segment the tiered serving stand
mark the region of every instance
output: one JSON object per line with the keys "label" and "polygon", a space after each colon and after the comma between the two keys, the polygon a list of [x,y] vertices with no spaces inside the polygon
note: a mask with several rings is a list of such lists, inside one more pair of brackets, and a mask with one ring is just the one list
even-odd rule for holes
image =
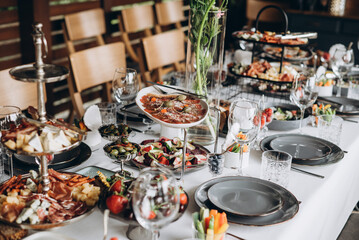
{"label": "tiered serving stand", "polygon": [[[204,109],[206,109],[206,113],[203,118],[196,122],[190,123],[178,124],[174,124],[168,123],[154,117],[149,113],[146,111],[141,101],[142,97],[147,94],[151,93],[156,94],[161,94],[152,86],[141,89],[137,95],[136,99],[136,103],[138,106],[147,116],[161,125],[161,132],[165,132],[170,134],[171,136],[171,132],[177,134],[178,134],[177,128],[178,129],[183,129],[184,133],[184,136],[183,140],[184,142],[182,156],[182,161],[181,170],[180,181],[183,181],[183,176],[185,169],[185,159],[187,142],[187,129],[194,126],[199,125],[207,116],[209,112],[209,107],[207,103],[207,102],[202,99],[199,99],[201,104]],[[175,91],[177,90],[173,90],[168,92],[170,93],[168,94],[182,94],[184,93],[179,93]],[[166,136],[164,137],[168,137],[170,136]]]}
{"label": "tiered serving stand", "polygon": [[[42,30],[43,25],[40,23],[34,23],[32,36],[34,41],[36,62],[33,64],[28,64],[16,67],[10,70],[10,74],[13,79],[24,82],[33,82],[37,84],[37,93],[39,120],[41,122],[27,120],[41,128],[47,126],[52,127],[46,124],[48,120],[45,107],[45,83],[57,82],[65,79],[69,76],[69,71],[66,67],[50,64],[45,64],[42,59],[46,57],[48,52],[46,39]],[[46,152],[39,152],[29,153],[21,151],[15,151],[16,153],[30,155],[35,157],[38,164],[43,185],[43,192],[47,192],[49,190],[48,165],[53,158],[54,155],[68,151],[78,146],[85,135],[82,131],[67,124],[65,127],[77,132],[79,137],[77,142],[68,147],[56,151]],[[44,45],[45,55],[42,55],[42,45]],[[11,175],[13,175],[12,163],[11,161]],[[63,124],[54,120],[53,120],[58,124]]]}

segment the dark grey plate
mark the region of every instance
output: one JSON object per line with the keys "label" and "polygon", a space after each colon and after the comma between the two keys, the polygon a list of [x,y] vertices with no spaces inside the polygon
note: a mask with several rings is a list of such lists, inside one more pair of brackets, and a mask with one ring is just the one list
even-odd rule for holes
{"label": "dark grey plate", "polygon": [[[308,136],[307,137],[318,141],[318,140],[329,146],[332,150],[332,152],[327,156],[323,158],[316,160],[309,160],[293,159],[292,162],[293,164],[304,165],[308,165],[312,166],[317,165],[322,165],[335,163],[339,161],[344,158],[344,153],[341,148],[334,144],[334,143],[318,138],[307,135],[304,136]],[[262,151],[273,150],[270,145],[270,143],[272,140],[282,136],[302,136],[304,135],[296,134],[276,134],[264,138],[260,143],[260,148]]]}
{"label": "dark grey plate", "polygon": [[231,180],[217,183],[210,187],[208,191],[208,197],[213,204],[224,211],[243,216],[263,216],[271,214],[279,210],[283,204],[282,198],[278,192],[272,188],[257,182],[242,180]]}
{"label": "dark grey plate", "polygon": [[288,153],[292,155],[293,159],[304,160],[319,160],[328,156],[333,150],[326,144],[323,141],[315,139],[306,135],[288,136],[284,135],[278,137],[269,142],[270,147],[274,150],[283,151]]}
{"label": "dark grey plate", "polygon": [[248,177],[234,176],[236,177],[228,177],[216,178],[206,182],[201,185],[196,189],[194,198],[196,203],[199,207],[205,207],[211,209],[218,209],[208,198],[208,191],[210,187],[217,183],[226,181],[237,180],[248,181],[265,185],[273,189],[279,193],[283,200],[283,206],[277,211],[271,214],[264,216],[241,216],[237,215],[227,212],[227,217],[229,222],[234,223],[245,225],[256,226],[264,226],[276,224],[284,222],[289,220],[295,216],[299,209],[299,203],[294,195],[284,188],[274,183],[256,178]]}

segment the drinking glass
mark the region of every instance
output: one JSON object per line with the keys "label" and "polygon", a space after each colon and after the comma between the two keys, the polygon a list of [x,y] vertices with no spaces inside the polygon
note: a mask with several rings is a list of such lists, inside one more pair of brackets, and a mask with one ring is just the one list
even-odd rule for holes
{"label": "drinking glass", "polygon": [[278,184],[284,187],[287,187],[289,182],[289,176],[291,167],[292,157],[291,155],[285,152],[273,150],[269,150],[262,153],[261,174],[261,179],[267,180]]}
{"label": "drinking glass", "polygon": [[336,96],[339,97],[341,96],[341,89],[343,82],[343,78],[351,69],[354,64],[354,54],[353,49],[347,49],[337,48],[334,53],[331,57],[330,61],[332,70],[336,74],[339,79],[339,81],[337,85],[337,92]]}
{"label": "drinking glass", "polygon": [[[230,107],[228,121],[228,131],[229,137],[242,146],[246,144],[248,147],[256,138],[258,134],[260,127],[260,120],[261,112],[256,102],[245,99],[239,99],[232,102]],[[235,167],[231,167],[237,170],[239,175],[243,175],[243,146],[240,149],[240,164]]]}
{"label": "drinking glass", "polygon": [[359,100],[359,80],[357,79],[353,80],[350,80],[349,83],[348,94],[348,98],[356,99]]}
{"label": "drinking glass", "polygon": [[133,185],[132,204],[135,216],[140,225],[145,228],[152,231],[152,239],[154,240],[158,239],[159,230],[164,226],[167,225],[174,220],[178,213],[180,204],[179,199],[179,190],[176,179],[171,171],[162,167],[154,167],[142,169]]}
{"label": "drinking glass", "polygon": [[316,100],[318,96],[318,92],[315,91],[313,87],[309,85],[309,81],[304,81],[297,78],[290,92],[290,100],[300,108],[301,115],[300,118],[300,122],[299,131],[302,135],[302,124],[304,116],[305,109],[313,105]]}
{"label": "drinking glass", "polygon": [[[21,113],[21,109],[15,106],[0,106],[0,131],[4,131],[11,129],[11,125],[15,125],[15,126],[19,125],[22,117]],[[12,153],[8,151],[7,150],[0,142],[0,175],[1,179],[0,180],[3,180],[4,172],[4,166],[6,161],[10,160],[10,175],[13,176],[13,172]],[[1,132],[0,133],[0,138],[1,136]]]}
{"label": "drinking glass", "polygon": [[118,124],[117,123],[117,105],[114,103],[99,103],[95,105],[99,106],[98,107],[101,115],[102,125]]}
{"label": "drinking glass", "polygon": [[319,137],[334,143],[334,144],[338,145],[340,144],[342,129],[343,120],[341,117],[333,115],[322,115],[318,116],[318,137]]}
{"label": "drinking glass", "polygon": [[[119,104],[120,106],[118,107],[122,107],[132,102],[135,98],[136,97],[139,90],[139,83],[138,79],[137,72],[135,69],[127,68],[116,68],[113,79],[112,84],[112,89],[116,100]],[[127,119],[126,112],[123,112],[124,116],[124,122],[126,125]]]}

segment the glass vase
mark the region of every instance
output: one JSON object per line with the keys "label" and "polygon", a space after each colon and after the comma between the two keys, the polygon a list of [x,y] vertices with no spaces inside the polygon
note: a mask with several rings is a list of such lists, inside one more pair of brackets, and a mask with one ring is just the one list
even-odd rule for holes
{"label": "glass vase", "polygon": [[[224,46],[226,23],[227,11],[213,11],[205,12],[191,9],[190,11],[186,63],[186,87],[188,90],[204,96],[207,100],[209,105],[218,109],[220,100],[221,82],[224,81],[225,73],[223,70],[223,64]],[[217,124],[220,121],[218,112],[210,112],[207,118],[200,125],[189,128],[188,133],[190,139],[199,144],[204,145],[209,145],[215,142],[217,134]]]}

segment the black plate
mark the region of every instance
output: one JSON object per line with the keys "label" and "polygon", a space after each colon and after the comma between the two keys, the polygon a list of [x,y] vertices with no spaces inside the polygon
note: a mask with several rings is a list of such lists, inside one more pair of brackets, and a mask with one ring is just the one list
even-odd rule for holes
{"label": "black plate", "polygon": [[[320,101],[333,105],[334,108],[337,108],[336,113],[338,115],[352,115],[354,116],[359,115],[359,100],[342,97],[336,97],[332,96],[334,97],[318,97],[318,100],[316,101],[322,102]],[[340,107],[343,106],[342,108]]]}
{"label": "black plate", "polygon": [[[92,153],[90,147],[86,144],[82,142],[76,149],[79,149],[79,153],[75,157],[70,155],[69,153],[76,154],[77,152],[78,151],[71,152],[73,151],[66,152],[58,155],[62,155],[64,154],[72,160],[66,162],[64,157],[59,158],[64,160],[63,161],[58,163],[59,164],[51,165],[50,163],[49,167],[55,170],[63,170],[77,166],[84,162],[90,157]],[[31,170],[37,170],[39,166],[35,163],[35,159],[34,162],[29,164],[28,163],[18,159],[17,159],[14,154],[13,160],[14,166],[14,174],[21,174],[28,173],[30,169]]]}
{"label": "black plate", "polygon": [[[69,151],[54,155],[54,158],[48,166],[51,167],[58,165],[65,164],[72,161],[78,157],[81,152],[81,147],[79,146]],[[38,165],[35,161],[35,157],[31,156],[24,155],[14,154],[14,158],[23,164],[35,166],[39,166]]]}
{"label": "black plate", "polygon": [[[327,145],[332,149],[332,152],[327,156],[321,159],[315,160],[305,160],[295,159],[293,158],[292,162],[293,164],[304,165],[312,166],[330,164],[335,163],[339,161],[344,158],[344,153],[340,147],[333,143],[322,139],[310,136],[307,137],[309,137],[319,141],[321,141]],[[270,141],[280,136],[302,136],[304,135],[296,134],[277,134],[266,137],[260,143],[260,148],[262,151],[273,150],[270,146]]]}
{"label": "black plate", "polygon": [[[236,177],[228,177],[216,178],[206,182],[202,184],[196,189],[194,197],[196,204],[200,207],[205,207],[211,209],[217,209],[209,200],[207,195],[208,189],[216,183],[231,180],[242,180],[260,183],[274,189],[276,191],[280,194],[283,200],[283,204],[282,208],[272,214],[265,216],[242,216],[236,215],[226,212],[227,216],[229,222],[234,223],[245,225],[254,226],[263,226],[276,224],[284,222],[289,220],[295,216],[299,209],[299,205],[298,201],[294,195],[284,188],[274,183],[256,178],[248,177],[234,176]],[[224,210],[218,209],[222,211]]]}

